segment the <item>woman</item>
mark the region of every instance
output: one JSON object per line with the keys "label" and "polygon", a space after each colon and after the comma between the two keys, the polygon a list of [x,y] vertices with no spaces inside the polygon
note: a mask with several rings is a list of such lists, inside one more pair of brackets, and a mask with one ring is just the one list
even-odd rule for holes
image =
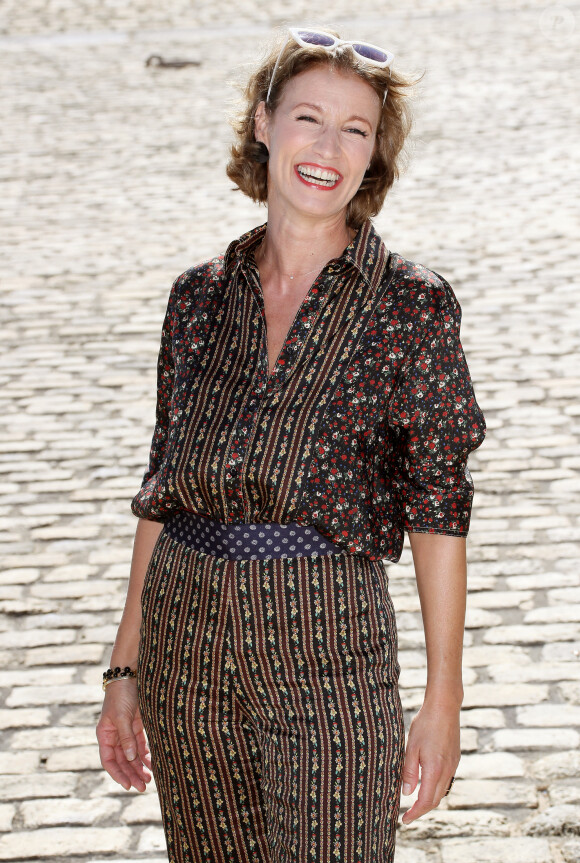
{"label": "woman", "polygon": [[[139,518],[126,605],[105,681],[106,695],[97,731],[103,765],[119,784],[144,791],[152,761],[171,861],[317,861],[392,861],[401,782],[407,795],[421,782],[418,798],[402,819],[407,824],[438,805],[451,786],[460,755],[461,660],[466,584],[465,546],[473,489],[466,465],[468,453],[481,443],[485,431],[459,340],[460,308],[445,279],[388,251],[370,223],[397,175],[397,160],[409,127],[404,80],[390,71],[392,56],[380,47],[342,41],[327,32],[290,29],[250,79],[227,174],[241,190],[268,206],[268,223],[230,244],[226,254],[184,273],[173,285],[163,329],[159,361],[157,420],[148,470],[132,507]],[[405,530],[409,531],[426,635],[428,679],[423,706],[411,724],[406,751],[400,703],[395,620],[382,559],[399,560]]]}

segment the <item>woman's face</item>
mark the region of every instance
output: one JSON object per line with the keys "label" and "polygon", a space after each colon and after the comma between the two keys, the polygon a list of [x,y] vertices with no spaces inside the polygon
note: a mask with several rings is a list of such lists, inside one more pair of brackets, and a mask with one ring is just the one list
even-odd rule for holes
{"label": "woman's face", "polygon": [[268,116],[263,102],[257,107],[255,124],[256,139],[266,144],[270,153],[268,165],[268,208],[288,217],[332,218],[345,213],[347,205],[356,193],[373,155],[381,107],[379,98],[371,86],[354,73],[333,70],[324,65],[317,65],[293,77],[285,86],[281,100],[273,115]]}

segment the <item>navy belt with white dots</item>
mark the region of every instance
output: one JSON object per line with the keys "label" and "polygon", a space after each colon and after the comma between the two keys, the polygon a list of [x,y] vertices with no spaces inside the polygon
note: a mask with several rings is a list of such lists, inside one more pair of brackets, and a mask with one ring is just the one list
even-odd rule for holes
{"label": "navy belt with white dots", "polygon": [[164,528],[165,533],[173,539],[193,549],[221,558],[237,560],[264,560],[278,558],[289,558],[340,553],[342,550],[324,537],[313,527],[292,522],[283,524],[275,523],[245,523],[225,524],[185,511],[178,511],[166,522]]}

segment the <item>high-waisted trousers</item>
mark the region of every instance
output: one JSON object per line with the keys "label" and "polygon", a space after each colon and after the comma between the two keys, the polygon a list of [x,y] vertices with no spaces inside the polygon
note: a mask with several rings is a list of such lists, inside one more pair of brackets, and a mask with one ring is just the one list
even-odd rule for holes
{"label": "high-waisted trousers", "polygon": [[383,563],[346,552],[259,559],[226,558],[192,547],[165,526],[157,541],[144,583],[138,678],[139,705],[149,741],[170,863],[393,863],[404,746],[404,730],[399,695],[396,626]]}

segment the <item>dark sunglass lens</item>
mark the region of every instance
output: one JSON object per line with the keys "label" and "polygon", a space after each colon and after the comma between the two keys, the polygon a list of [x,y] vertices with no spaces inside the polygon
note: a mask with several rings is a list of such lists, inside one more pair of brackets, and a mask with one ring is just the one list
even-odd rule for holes
{"label": "dark sunglass lens", "polygon": [[316,32],[315,31],[299,30],[298,33],[299,37],[305,42],[314,45],[325,47],[330,47],[335,44],[335,40],[331,37],[322,33]]}
{"label": "dark sunglass lens", "polygon": [[356,53],[366,59],[382,63],[386,62],[388,58],[388,55],[380,49],[369,45],[353,43],[352,47]]}

